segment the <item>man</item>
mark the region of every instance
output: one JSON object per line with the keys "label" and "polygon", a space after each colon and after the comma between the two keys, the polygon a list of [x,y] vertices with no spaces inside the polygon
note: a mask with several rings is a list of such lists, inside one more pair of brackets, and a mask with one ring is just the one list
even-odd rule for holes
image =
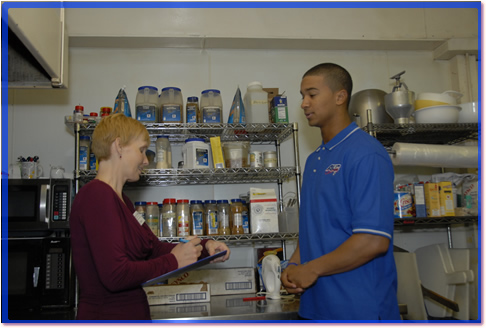
{"label": "man", "polygon": [[397,279],[393,251],[393,185],[394,175],[392,163],[384,147],[375,139],[358,127],[348,116],[348,107],[352,89],[352,79],[345,69],[333,63],[323,63],[312,68],[304,74],[301,84],[302,108],[310,126],[318,127],[321,131],[322,144],[308,157],[304,171],[300,211],[299,244],[289,261],[289,265],[282,274],[282,282],[289,293],[302,293],[299,314],[303,319],[318,320],[400,320],[396,295]]}

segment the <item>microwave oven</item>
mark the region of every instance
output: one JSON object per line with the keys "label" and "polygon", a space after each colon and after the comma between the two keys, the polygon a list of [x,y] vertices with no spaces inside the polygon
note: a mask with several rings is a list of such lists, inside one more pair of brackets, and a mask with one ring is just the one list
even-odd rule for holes
{"label": "microwave oven", "polygon": [[49,235],[51,231],[61,229],[69,229],[69,220],[70,208],[74,194],[72,179],[8,179],[8,228],[9,236],[24,235]]}
{"label": "microwave oven", "polygon": [[67,309],[74,307],[75,279],[71,256],[70,237],[52,237],[46,238],[36,237],[34,238],[8,238],[8,307],[9,319],[24,317],[27,312],[57,309]]}

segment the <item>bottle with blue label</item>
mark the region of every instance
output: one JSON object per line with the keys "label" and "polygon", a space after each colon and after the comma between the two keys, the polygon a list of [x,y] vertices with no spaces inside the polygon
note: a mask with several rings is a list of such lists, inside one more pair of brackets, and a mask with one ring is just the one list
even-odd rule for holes
{"label": "bottle with blue label", "polygon": [[151,86],[140,86],[138,90],[136,98],[136,119],[139,121],[149,123],[158,123],[158,116],[157,118],[158,111],[158,88]]}
{"label": "bottle with blue label", "polygon": [[187,98],[186,107],[186,123],[202,123],[200,112],[199,110],[198,97],[193,96]]}
{"label": "bottle with blue label", "polygon": [[200,104],[202,115],[202,119],[203,123],[222,123],[223,108],[222,104],[222,100],[220,91],[216,89],[203,90],[201,96]]}
{"label": "bottle with blue label", "polygon": [[190,216],[191,223],[190,225],[192,226],[191,235],[200,236],[204,234],[204,222],[203,215],[204,209],[203,204],[201,200],[191,200],[190,204],[190,208],[191,218]]}
{"label": "bottle with blue label", "polygon": [[79,139],[79,170],[88,170],[90,169],[89,165],[90,151],[90,137],[88,136],[80,136]]}
{"label": "bottle with blue label", "polygon": [[183,123],[183,99],[182,94],[180,88],[172,87],[166,87],[161,90],[160,99],[159,115],[159,119],[161,123]]}

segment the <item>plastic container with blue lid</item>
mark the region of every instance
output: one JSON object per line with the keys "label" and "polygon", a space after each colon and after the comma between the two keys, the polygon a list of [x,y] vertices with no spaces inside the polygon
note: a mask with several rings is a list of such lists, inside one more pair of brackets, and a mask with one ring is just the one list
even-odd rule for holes
{"label": "plastic container with blue lid", "polygon": [[212,168],[212,158],[209,144],[205,142],[205,140],[201,138],[189,138],[185,140],[185,143],[182,148],[182,151],[184,166],[183,168],[196,169],[207,169]]}
{"label": "plastic container with blue lid", "polygon": [[154,123],[158,122],[158,88],[151,86],[140,86],[138,90],[136,98],[136,120],[143,122]]}
{"label": "plastic container with blue lid", "polygon": [[214,89],[210,89],[202,91],[201,96],[200,103],[202,118],[203,123],[222,123],[223,109],[221,94],[220,90]]}

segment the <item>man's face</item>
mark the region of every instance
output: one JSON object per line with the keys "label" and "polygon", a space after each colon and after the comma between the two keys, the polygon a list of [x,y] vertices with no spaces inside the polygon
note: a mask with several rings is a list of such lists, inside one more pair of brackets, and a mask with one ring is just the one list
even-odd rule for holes
{"label": "man's face", "polygon": [[307,76],[302,79],[300,93],[301,91],[302,99],[301,108],[302,108],[310,126],[323,127],[330,119],[336,111],[336,99],[335,95],[325,82],[325,78],[319,74],[314,76]]}

